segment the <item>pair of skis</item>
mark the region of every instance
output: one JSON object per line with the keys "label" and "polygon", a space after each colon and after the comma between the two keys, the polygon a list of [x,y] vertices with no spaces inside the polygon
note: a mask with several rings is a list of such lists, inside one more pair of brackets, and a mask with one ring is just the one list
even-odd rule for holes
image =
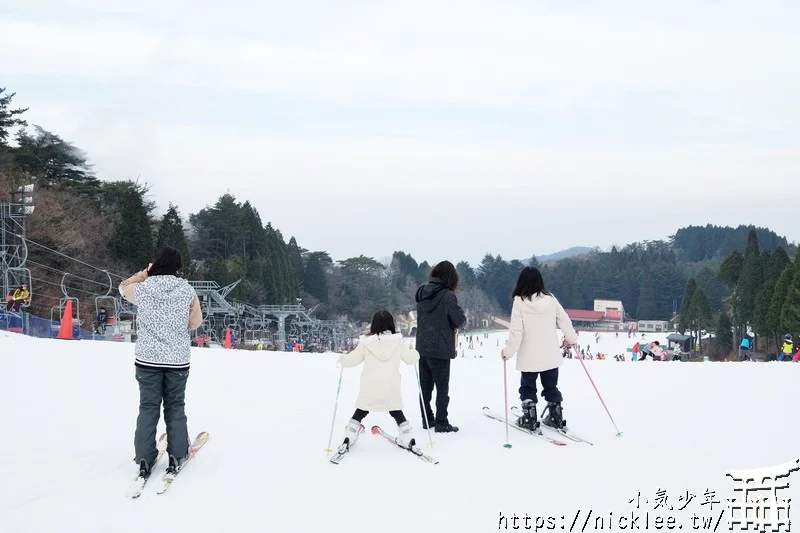
{"label": "pair of skis", "polygon": [[[209,437],[208,431],[199,433],[189,448],[189,452],[185,460],[174,473],[170,472],[165,473],[161,480],[161,484],[157,491],[157,494],[163,494],[170,488],[172,483],[177,476],[195,456],[200,449],[207,441]],[[158,454],[151,470],[151,475],[147,477],[138,475],[130,487],[128,493],[130,497],[134,499],[140,497],[147,482],[152,475],[152,473],[165,454],[167,447],[167,433],[161,435],[157,444]]]}
{"label": "pair of skis", "polygon": [[[534,431],[518,426],[514,420],[509,420],[507,424],[511,427],[529,435],[539,438],[557,446],[567,446],[566,442],[550,436],[550,432],[555,433],[571,441],[593,445],[593,443],[573,433],[566,428],[558,429],[542,424]],[[485,416],[503,423],[507,423],[504,417],[494,412],[488,407],[483,407],[482,411]],[[512,407],[511,409],[514,419],[518,418],[519,414],[518,408]],[[542,430],[543,427],[549,432],[546,435]]]}
{"label": "pair of skis", "polygon": [[[373,435],[381,436],[388,441],[395,444],[400,448],[409,452],[426,462],[434,464],[438,464],[439,461],[430,456],[425,454],[419,447],[415,445],[410,448],[403,445],[398,438],[388,433],[378,426],[374,425],[371,430]],[[343,443],[338,449],[334,456],[329,461],[334,464],[339,464],[344,457],[356,444],[360,436],[365,430],[364,426],[360,425],[355,438],[353,442]]]}

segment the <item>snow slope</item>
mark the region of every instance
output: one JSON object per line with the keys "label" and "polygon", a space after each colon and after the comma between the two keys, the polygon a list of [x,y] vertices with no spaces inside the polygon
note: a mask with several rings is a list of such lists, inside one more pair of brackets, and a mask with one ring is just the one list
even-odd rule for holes
{"label": "snow slope", "polygon": [[[717,520],[734,485],[725,475],[727,469],[765,467],[796,459],[800,428],[793,420],[800,366],[786,363],[621,363],[611,360],[585,362],[624,436],[618,437],[578,359],[565,360],[561,376],[565,415],[570,427],[595,443],[593,447],[572,442],[562,449],[510,429],[511,449],[505,449],[505,426],[481,415],[484,404],[503,411],[503,365],[497,353],[506,335],[498,333],[453,362],[451,384],[451,422],[462,427],[458,434],[434,435],[434,447],[420,428],[414,369],[405,367],[403,388],[407,414],[425,451],[441,461],[432,466],[368,433],[340,466],[330,464],[325,455],[339,376],[334,355],[195,349],[187,393],[189,432],[210,431],[210,440],[165,496],[157,496],[152,482],[139,500],[126,499],[125,492],[136,471],[132,445],[138,398],[133,366],[133,345],[82,341],[41,340],[0,333],[0,480],[0,531],[12,533],[46,532],[117,533],[152,531],[223,532],[485,532],[505,530],[501,517],[551,515],[556,529],[594,531],[597,517],[618,519],[638,512],[640,530],[659,513],[691,531],[693,515]],[[355,404],[360,373],[358,368],[345,370],[333,440],[337,444]],[[512,359],[508,369],[509,401],[516,405],[518,376]],[[396,427],[387,413],[367,416],[365,426],[378,423],[395,433]],[[795,472],[782,496],[797,498],[800,474]],[[657,490],[663,489],[673,510],[654,509]],[[713,511],[704,503],[706,490],[715,491]],[[687,490],[693,497],[684,511],[678,511]],[[641,493],[640,508],[628,501]],[[717,530],[728,529],[724,516]]]}

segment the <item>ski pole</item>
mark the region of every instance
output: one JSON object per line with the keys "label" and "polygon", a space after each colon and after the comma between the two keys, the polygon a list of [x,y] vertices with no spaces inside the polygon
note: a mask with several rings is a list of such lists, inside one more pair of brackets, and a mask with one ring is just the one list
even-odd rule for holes
{"label": "ski pole", "polygon": [[503,361],[504,373],[504,393],[505,415],[506,422],[505,426],[506,436],[506,444],[504,444],[504,448],[511,448],[512,446],[509,442],[509,438],[508,403],[507,371],[507,361],[504,357]]}
{"label": "ski pole", "polygon": [[430,423],[427,416],[427,411],[426,407],[422,393],[420,377],[418,368],[415,364],[415,371],[417,379],[421,405],[423,412],[429,436],[429,441],[431,448],[433,445],[432,435],[431,432]]}
{"label": "ski pole", "polygon": [[616,436],[619,437],[622,435],[615,423],[612,416],[603,399],[592,378],[583,360],[579,355],[574,347],[571,347],[580,361],[590,381],[609,417],[617,432]]}
{"label": "ski pole", "polygon": [[341,386],[344,367],[341,367],[340,374],[338,382],[335,405],[333,415],[330,434],[329,439],[328,447],[326,449],[327,454],[329,454],[333,451],[331,447],[336,415],[338,408],[338,402]]}

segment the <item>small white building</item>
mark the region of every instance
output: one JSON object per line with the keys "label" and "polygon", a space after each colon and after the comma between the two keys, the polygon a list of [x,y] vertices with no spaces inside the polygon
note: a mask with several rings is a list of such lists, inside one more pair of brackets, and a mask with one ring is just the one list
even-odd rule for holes
{"label": "small white building", "polygon": [[639,332],[650,333],[663,333],[669,330],[669,322],[667,321],[647,320],[637,321],[637,327]]}
{"label": "small white building", "polygon": [[603,318],[603,322],[617,322],[621,323],[624,319],[625,314],[623,304],[621,300],[594,299],[594,311],[604,313]]}

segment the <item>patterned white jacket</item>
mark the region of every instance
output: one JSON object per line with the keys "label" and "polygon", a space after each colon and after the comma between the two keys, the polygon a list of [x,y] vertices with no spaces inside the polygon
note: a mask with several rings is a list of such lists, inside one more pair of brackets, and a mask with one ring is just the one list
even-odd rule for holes
{"label": "patterned white jacket", "polygon": [[137,306],[137,339],[135,349],[135,366],[142,368],[152,368],[176,370],[184,370],[190,367],[191,343],[189,332],[198,328],[201,324],[203,319],[199,300],[194,290],[185,279],[169,275],[149,276],[145,270],[122,282],[118,290],[124,298]]}

